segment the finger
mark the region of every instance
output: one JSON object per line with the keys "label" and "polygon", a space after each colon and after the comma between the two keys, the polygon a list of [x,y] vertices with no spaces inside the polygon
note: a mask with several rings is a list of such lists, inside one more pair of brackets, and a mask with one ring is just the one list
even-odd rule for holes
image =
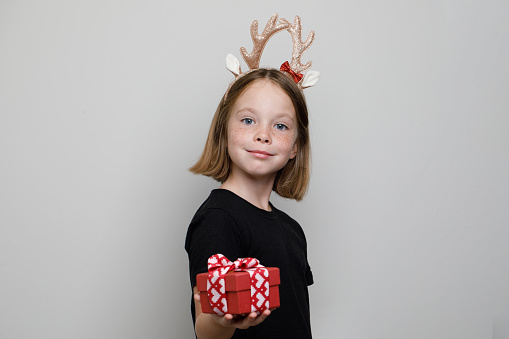
{"label": "finger", "polygon": [[255,312],[250,313],[240,324],[239,322],[239,328],[246,328],[258,325],[264,321],[270,313],[270,312],[271,311],[267,310],[265,311],[259,315]]}
{"label": "finger", "polygon": [[233,315],[229,314],[225,314],[224,316],[214,315],[214,319],[220,324],[223,326],[227,327],[231,327],[233,322],[234,322],[234,318]]}
{"label": "finger", "polygon": [[258,314],[255,312],[251,312],[246,318],[247,322],[250,326],[254,326],[257,322],[258,318]]}
{"label": "finger", "polygon": [[253,320],[257,318],[258,316],[259,315],[255,312],[251,312],[248,316],[249,319]]}
{"label": "finger", "polygon": [[249,314],[249,317],[256,318],[256,319],[263,318],[263,319],[267,317],[267,316],[271,314],[271,311],[267,309],[260,314],[253,312]]}
{"label": "finger", "polygon": [[264,321],[271,313],[269,310],[265,310],[265,311],[256,317],[255,320],[251,326],[255,326],[258,325]]}
{"label": "finger", "polygon": [[195,295],[194,293],[194,298],[196,301],[200,301],[200,293],[196,293]]}

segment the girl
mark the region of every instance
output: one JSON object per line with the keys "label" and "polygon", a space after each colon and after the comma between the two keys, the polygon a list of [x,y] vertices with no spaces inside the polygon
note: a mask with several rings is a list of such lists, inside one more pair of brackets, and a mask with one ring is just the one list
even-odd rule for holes
{"label": "girl", "polygon": [[[197,338],[311,338],[308,287],[314,281],[307,259],[307,247],[304,232],[297,222],[271,204],[269,200],[272,190],[284,197],[301,201],[308,187],[310,149],[308,129],[308,112],[302,90],[291,76],[284,72],[274,69],[255,69],[237,78],[221,101],[215,113],[203,153],[198,161],[190,170],[194,173],[210,176],[223,184],[217,189],[213,190],[192,219],[186,237],[185,248],[188,254],[191,284],[194,296],[191,308]],[[202,313],[199,295],[196,288],[196,275],[207,271],[207,261],[210,256],[219,253],[233,261],[239,258],[250,257],[257,258],[263,266],[279,267],[281,280],[280,291],[280,308],[271,311],[266,310],[259,315],[252,313],[244,317],[235,317],[229,313],[223,316]]]}

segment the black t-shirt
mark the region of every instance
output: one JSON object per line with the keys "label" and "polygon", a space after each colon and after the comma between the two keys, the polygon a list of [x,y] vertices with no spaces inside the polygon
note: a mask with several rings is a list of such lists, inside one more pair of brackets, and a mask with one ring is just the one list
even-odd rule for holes
{"label": "black t-shirt", "polygon": [[[281,280],[280,291],[280,307],[272,312],[263,323],[245,330],[237,330],[232,338],[280,338],[306,339],[311,338],[308,287],[314,281],[307,259],[307,246],[304,232],[297,222],[271,204],[272,211],[266,211],[257,207],[230,191],[222,189],[217,189],[212,191],[208,198],[197,211],[190,224],[186,237],[185,248],[188,254],[191,286],[196,285],[196,274],[207,272],[207,260],[212,255],[220,253],[232,261],[238,258],[252,257],[258,259],[262,265],[269,267],[279,267]],[[195,313],[193,300],[191,300],[191,310],[194,322]]]}

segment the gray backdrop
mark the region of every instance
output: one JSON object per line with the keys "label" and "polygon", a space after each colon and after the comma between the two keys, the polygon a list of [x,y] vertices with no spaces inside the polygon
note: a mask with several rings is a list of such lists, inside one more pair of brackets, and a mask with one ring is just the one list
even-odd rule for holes
{"label": "gray backdrop", "polygon": [[[223,64],[227,52],[240,58],[239,47],[252,48],[248,25],[257,18],[262,28],[273,12],[291,20],[296,13],[303,18],[303,31],[316,30],[316,43],[303,55],[303,61],[312,60],[323,76],[317,86],[306,91],[311,117],[313,176],[308,196],[300,203],[273,197],[273,203],[297,219],[306,231],[315,284],[310,288],[313,330],[316,338],[426,338],[509,338],[509,97],[509,2],[472,0],[243,1],[237,0],[175,2],[158,0],[16,1],[3,0],[0,5],[0,338],[193,338],[189,307],[190,295],[184,239],[191,216],[217,182],[186,172],[201,152],[215,107],[232,77]],[[262,59],[263,66],[277,66],[291,57],[290,37],[282,32],[271,40]]]}

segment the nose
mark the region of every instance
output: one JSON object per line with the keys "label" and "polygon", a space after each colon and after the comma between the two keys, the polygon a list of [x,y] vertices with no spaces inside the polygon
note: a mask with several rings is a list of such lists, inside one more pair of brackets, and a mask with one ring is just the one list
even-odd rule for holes
{"label": "nose", "polygon": [[255,135],[256,139],[256,141],[261,142],[265,144],[270,144],[271,142],[270,132],[268,127],[262,127],[258,129]]}

